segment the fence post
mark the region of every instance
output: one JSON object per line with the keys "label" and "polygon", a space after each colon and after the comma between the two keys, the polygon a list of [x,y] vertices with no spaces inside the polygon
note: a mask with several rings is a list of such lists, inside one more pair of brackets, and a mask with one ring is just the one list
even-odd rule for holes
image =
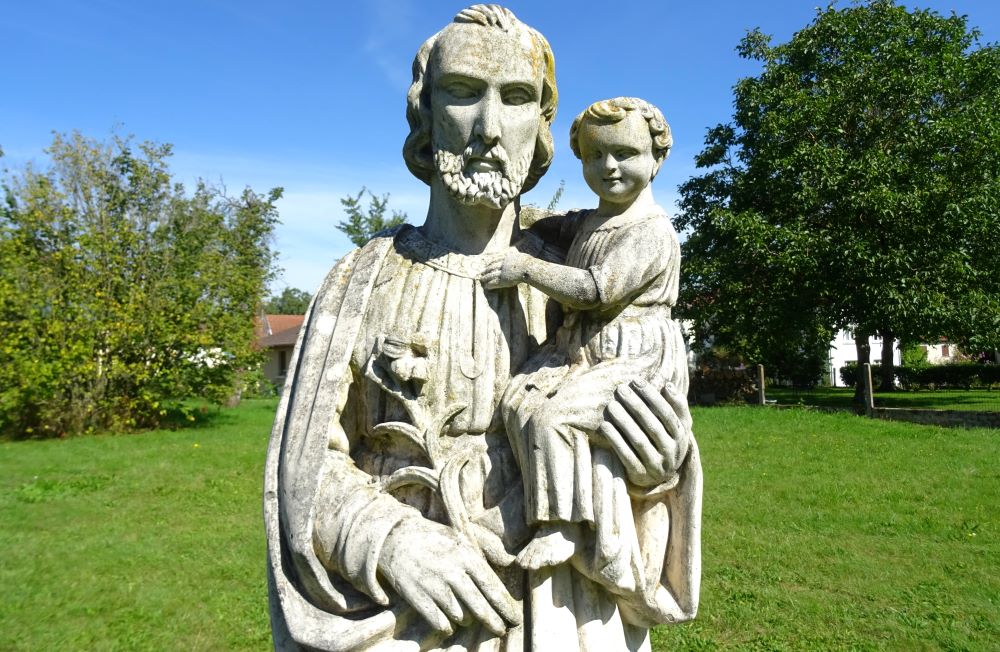
{"label": "fence post", "polygon": [[765,380],[764,366],[758,363],[757,368],[758,396],[758,404],[762,406],[766,405]]}
{"label": "fence post", "polygon": [[865,363],[862,375],[862,380],[864,384],[865,415],[869,417],[873,417],[874,409],[873,386],[871,372],[871,366],[869,363]]}

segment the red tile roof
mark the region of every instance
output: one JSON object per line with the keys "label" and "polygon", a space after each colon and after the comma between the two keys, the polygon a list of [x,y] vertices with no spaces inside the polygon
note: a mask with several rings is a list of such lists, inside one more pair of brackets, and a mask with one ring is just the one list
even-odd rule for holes
{"label": "red tile roof", "polygon": [[304,315],[264,315],[261,336],[258,340],[258,345],[262,348],[273,348],[294,345],[304,320]]}

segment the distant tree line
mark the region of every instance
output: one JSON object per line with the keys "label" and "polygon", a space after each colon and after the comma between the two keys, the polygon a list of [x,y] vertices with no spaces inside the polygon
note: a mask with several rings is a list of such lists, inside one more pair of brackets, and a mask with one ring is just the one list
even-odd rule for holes
{"label": "distant tree line", "polygon": [[11,438],[64,436],[98,430],[147,428],[160,424],[189,397],[204,397],[220,403],[237,393],[259,361],[254,348],[254,319],[274,270],[271,243],[280,188],[261,195],[248,188],[234,198],[200,181],[190,193],[173,180],[167,164],[171,147],[116,136],[104,143],[76,134],[54,136],[46,165],[3,174],[0,213],[0,436]]}
{"label": "distant tree line", "polygon": [[264,304],[263,309],[265,313],[270,314],[297,315],[305,314],[312,298],[311,293],[292,287],[285,287],[280,294],[271,296]]}

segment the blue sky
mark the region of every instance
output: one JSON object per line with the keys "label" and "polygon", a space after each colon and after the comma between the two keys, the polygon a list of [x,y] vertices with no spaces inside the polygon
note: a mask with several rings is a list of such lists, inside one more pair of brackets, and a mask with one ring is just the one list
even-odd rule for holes
{"label": "blue sky", "polygon": [[[278,185],[285,188],[276,243],[284,272],[273,288],[287,285],[313,291],[333,262],[351,248],[335,226],[343,217],[339,198],[365,187],[391,195],[390,207],[408,212],[411,222],[421,223],[426,209],[427,187],[408,174],[399,152],[406,134],[405,95],[413,56],[422,41],[443,26],[469,1],[376,0],[368,2],[260,2],[253,0],[28,1],[0,0],[0,51],[3,63],[3,89],[0,95],[0,142],[8,169],[41,158],[53,131],[77,131],[103,139],[114,130],[174,145],[173,171],[189,185],[198,177],[225,184],[233,194],[248,185],[261,192]],[[555,53],[561,105],[553,130],[558,148],[552,169],[524,201],[545,204],[563,179],[567,188],[559,208],[584,207],[595,204],[566,141],[572,118],[594,100],[620,95],[638,95],[661,107],[673,129],[675,148],[654,185],[658,201],[671,209],[677,186],[695,172],[693,157],[700,150],[706,129],[731,117],[731,87],[739,77],[756,73],[756,65],[739,59],[733,50],[748,28],[759,27],[782,42],[813,19],[817,0],[722,0],[639,2],[578,1],[509,2],[505,5],[548,38]],[[968,15],[970,25],[981,28],[983,42],[1000,41],[1000,3],[995,0],[924,0],[907,5]]]}

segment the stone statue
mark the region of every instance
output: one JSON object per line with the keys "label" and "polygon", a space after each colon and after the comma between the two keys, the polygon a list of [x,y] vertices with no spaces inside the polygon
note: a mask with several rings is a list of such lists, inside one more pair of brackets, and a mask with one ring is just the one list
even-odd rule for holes
{"label": "stone statue", "polygon": [[[650,311],[664,333],[655,342],[642,333],[633,339],[655,358],[679,355],[667,319],[676,289],[676,239],[661,241],[665,300],[644,303],[630,269],[608,269],[608,280],[591,275],[598,292],[616,286],[615,274],[630,276],[620,297],[575,305],[591,308],[563,318],[559,303],[574,304],[541,282],[503,278],[504,261],[543,261],[575,273],[591,254],[563,250],[573,235],[589,229],[588,214],[549,217],[522,229],[515,200],[544,174],[554,153],[550,129],[557,103],[553,55],[545,38],[497,5],[474,5],[422,45],[415,58],[407,111],[411,131],[402,150],[409,169],[431,187],[426,222],[419,228],[405,226],[376,238],[337,263],[318,291],[303,326],[275,421],[265,472],[264,506],[272,630],[277,650],[649,650],[648,627],[692,618],[697,608],[700,568],[701,470],[685,401],[686,369],[679,357],[612,374],[598,393],[605,406],[590,428],[571,427],[577,451],[592,452],[592,465],[553,482],[571,485],[585,475],[605,473],[591,502],[593,515],[564,530],[526,513],[526,496],[546,493],[537,477],[520,466],[548,462],[544,452],[533,456],[514,451],[522,433],[504,429],[523,404],[512,398],[542,372],[546,356],[590,351],[588,342],[559,346],[545,343],[563,336],[587,337],[589,313],[616,306],[622,317],[592,320],[630,331]],[[637,138],[639,158],[653,157],[641,184],[623,162],[620,181],[594,172],[601,204],[593,216],[627,203],[623,216],[656,213],[648,185],[666,151],[648,146],[663,118],[643,104],[624,111],[627,136]],[[519,554],[557,530],[573,549],[537,564]],[[583,152],[612,142],[596,133],[619,122],[582,117],[574,138]],[[672,229],[659,219],[646,234],[650,242]],[[595,368],[617,357],[601,353]],[[557,396],[574,391],[556,382]],[[520,409],[526,426],[535,417]]]}

